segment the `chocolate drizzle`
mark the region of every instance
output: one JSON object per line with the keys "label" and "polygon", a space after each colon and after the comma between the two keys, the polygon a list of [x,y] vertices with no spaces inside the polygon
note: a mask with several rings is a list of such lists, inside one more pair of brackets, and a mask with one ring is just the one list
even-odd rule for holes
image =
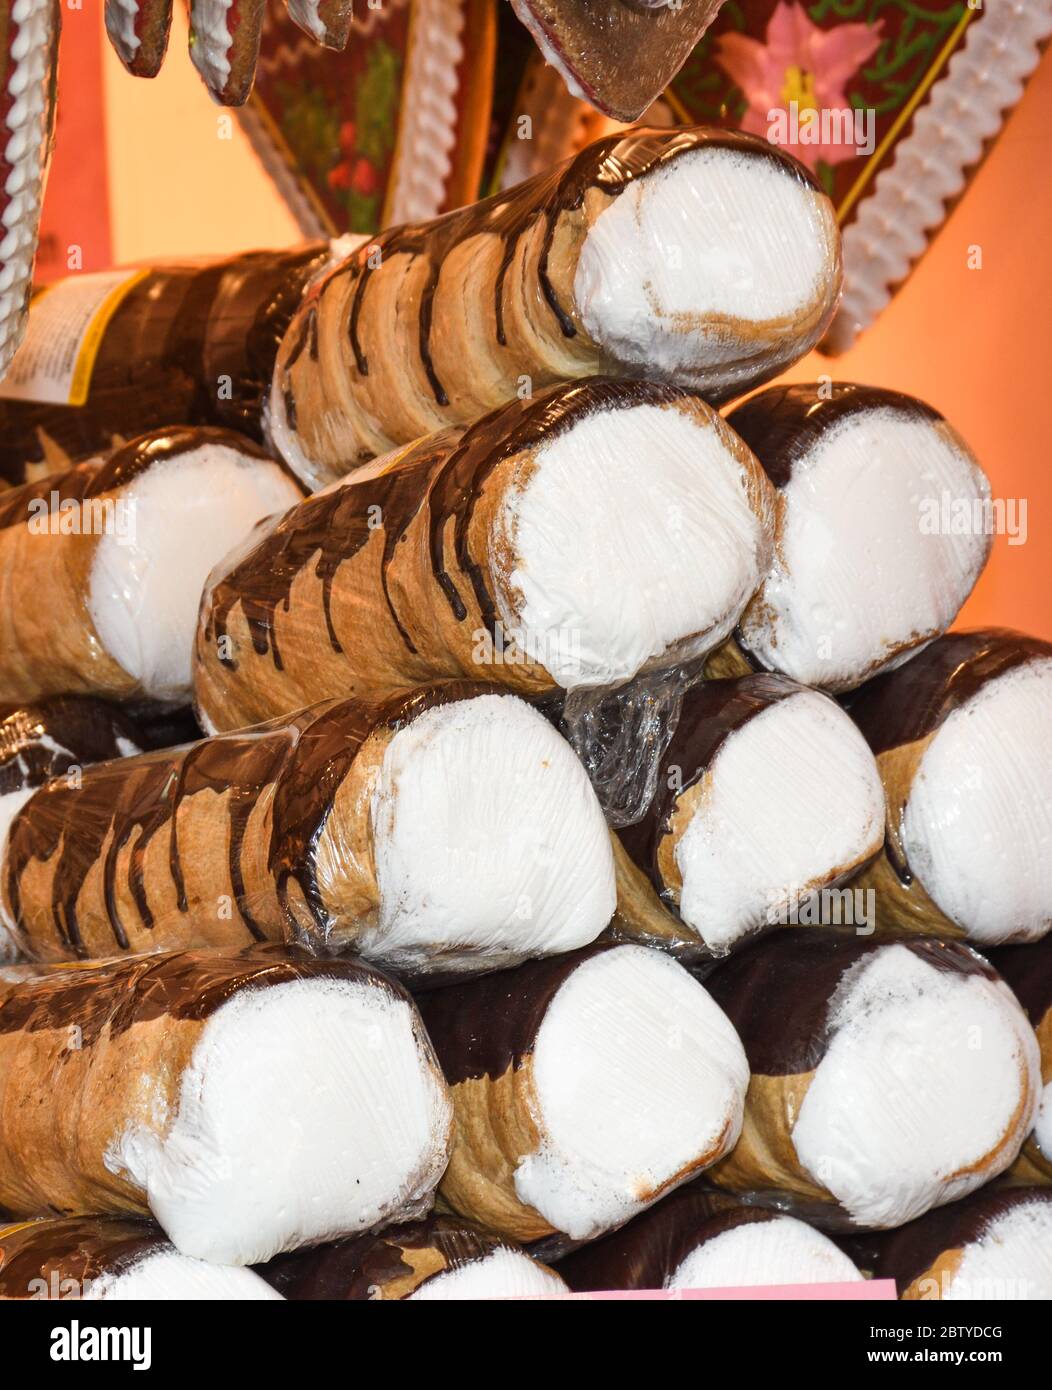
{"label": "chocolate drizzle", "polygon": [[409,999],[404,989],[379,970],[358,959],[320,960],[305,952],[274,944],[253,945],[234,953],[211,950],[184,951],[105,962],[84,968],[65,965],[42,967],[16,983],[0,982],[0,1034],[79,1028],[81,1048],[89,1048],[105,1033],[111,1041],[136,1026],[166,1017],[181,1021],[203,1022],[237,994],[297,981],[332,979],[361,981],[382,990],[395,999]]}
{"label": "chocolate drizzle", "polygon": [[52,777],[63,775],[74,767],[120,757],[123,752],[117,740],[126,741],[125,752],[137,752],[138,729],[117,709],[99,700],[75,696],[61,696],[22,706],[0,706],[0,795],[39,786]]}
{"label": "chocolate drizzle", "polygon": [[[22,878],[32,864],[52,864],[49,916],[60,945],[70,955],[83,958],[90,954],[81,929],[79,899],[101,853],[105,920],[118,950],[148,949],[136,923],[123,921],[120,887],[130,893],[143,931],[150,933],[156,925],[145,870],[148,849],[158,834],[167,833],[167,871],[181,916],[190,913],[177,825],[180,808],[201,792],[227,799],[217,830],[225,831],[227,869],[237,909],[249,937],[259,941],[281,937],[295,939],[303,932],[288,896],[291,885],[297,884],[323,942],[333,926],[316,879],[314,849],[340,786],[366,738],[379,727],[398,729],[426,708],[500,690],[485,683],[464,681],[425,687],[374,705],[359,701],[332,701],[258,727],[87,769],[75,787],[58,778],[41,788],[15,818],[9,831],[5,867],[5,897],[33,953],[41,952],[36,915],[24,912]],[[260,797],[273,795],[266,861],[275,899],[248,892],[243,869],[246,828]],[[119,859],[127,852],[124,885],[118,882]]]}
{"label": "chocolate drizzle", "polygon": [[[428,273],[419,296],[417,334],[419,357],[435,401],[441,407],[449,406],[449,398],[435,371],[430,342],[434,301],[443,265],[455,247],[478,235],[496,236],[501,241],[501,258],[495,280],[493,328],[496,343],[507,346],[504,297],[507,274],[520,238],[539,221],[545,225],[537,269],[539,288],[564,338],[578,333],[574,310],[561,302],[549,276],[549,258],[561,215],[579,210],[591,188],[615,198],[633,182],[687,152],[707,147],[743,151],[778,164],[787,174],[818,188],[808,173],[797,162],[766,141],[734,131],[695,127],[669,131],[642,127],[596,141],[572,159],[511,189],[429,222],[399,226],[383,232],[336,267],[318,287],[319,293],[338,280],[354,276],[347,333],[357,372],[364,377],[369,375],[369,362],[361,340],[362,313],[373,275],[395,256],[427,257]],[[283,364],[285,378],[302,349],[297,336],[289,360]],[[313,312],[304,305],[300,315]]]}
{"label": "chocolate drizzle", "polygon": [[[466,576],[485,624],[495,639],[498,619],[487,576],[487,561],[471,553],[469,538],[471,520],[489,474],[504,460],[555,438],[587,414],[648,403],[669,404],[684,399],[683,390],[659,384],[595,380],[553,387],[527,400],[516,399],[468,427],[440,432],[413,445],[379,476],[348,482],[308,499],[293,509],[212,587],[204,632],[205,645],[222,654],[232,608],[240,604],[257,656],[269,655],[276,669],[284,669],[284,658],[276,642],[275,620],[278,610],[289,612],[293,584],[309,563],[322,584],[322,605],[331,650],[344,652],[332,618],[333,587],[340,567],[360,552],[376,530],[370,519],[377,515],[384,537],[379,579],[394,628],[408,652],[415,655],[410,615],[399,612],[388,584],[389,566],[411,523],[419,516],[425,518],[432,574],[456,621],[463,621],[470,611],[456,580],[446,567],[444,548],[448,524],[453,522],[453,549],[459,571]],[[234,655],[219,655],[218,660],[230,670],[239,669]],[[296,650],[296,664],[309,660],[309,652]],[[426,623],[425,613],[415,612],[417,623]]]}

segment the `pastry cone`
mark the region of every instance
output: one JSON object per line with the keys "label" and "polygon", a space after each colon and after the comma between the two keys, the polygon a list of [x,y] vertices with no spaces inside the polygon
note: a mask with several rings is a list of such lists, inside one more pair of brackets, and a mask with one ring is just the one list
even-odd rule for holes
{"label": "pastry cone", "polygon": [[511,0],[516,14],[532,35],[545,59],[555,67],[571,92],[618,121],[636,121],[668,86],[717,14],[723,0],[588,0]]}
{"label": "pastry cone", "polygon": [[736,1033],[700,984],[669,956],[634,944],[602,945],[428,993],[417,1000],[452,1092],[456,1121],[455,1147],[440,1188],[442,1201],[455,1212],[516,1240],[535,1241],[557,1235],[574,1240],[589,1240],[619,1225],[729,1151],[738,1133],[748,1072]]}
{"label": "pastry cone", "polygon": [[1052,1296],[1052,1190],[1031,1188],[1003,1189],[985,1190],[926,1215],[886,1235],[859,1240],[860,1257],[877,1277],[895,1280],[901,1300],[993,1301],[1050,1300]]}
{"label": "pastry cone", "polygon": [[[850,690],[870,676],[904,662],[912,652],[950,626],[986,563],[991,546],[988,480],[965,443],[936,410],[897,392],[842,383],[770,387],[732,412],[728,420],[758,457],[779,494],[778,542],[770,571],[742,618],[737,640],[750,662],[835,693]],[[713,665],[713,674],[740,674],[725,663]]]}
{"label": "pastry cone", "polygon": [[770,488],[759,467],[711,408],[689,393],[661,384],[597,380],[553,388],[532,400],[512,402],[467,428],[430,437],[307,501],[215,570],[203,603],[196,650],[195,699],[206,727],[229,730],[337,693],[373,697],[426,680],[483,674],[525,694],[617,684],[642,671],[662,670],[701,656],[730,632],[767,562],[771,540]]}
{"label": "pastry cone", "polygon": [[752,1074],[741,1140],[730,1156],[710,1171],[712,1181],[763,1205],[790,1210],[826,1230],[899,1226],[931,1208],[964,1196],[1010,1167],[1032,1125],[1039,1085],[1038,1053],[1031,1026],[1008,988],[979,955],[955,943],[915,939],[889,944],[870,943],[843,928],[789,928],[770,935],[711,972],[705,984],[742,1036]]}
{"label": "pastry cone", "polygon": [[664,379],[695,388],[711,401],[725,400],[770,378],[813,346],[835,307],[841,280],[839,241],[832,206],[802,166],[766,141],[736,132],[684,127],[676,130],[637,129],[596,141],[566,163],[491,198],[428,223],[387,229],[313,284],[285,335],[278,357],[268,421],[272,442],[293,469],[312,486],[322,486],[363,462],[446,425],[459,424],[560,379],[602,374]]}
{"label": "pastry cone", "polygon": [[251,442],[229,431],[179,427],[140,437],[106,458],[0,495],[0,699],[27,702],[62,693],[89,693],[116,699],[185,704],[188,697],[193,636],[201,589],[214,563],[247,535],[260,519],[290,506],[302,496],[294,481]]}
{"label": "pastry cone", "polygon": [[[66,776],[76,783],[83,765],[138,753],[140,732],[120,711],[103,702],[81,697],[57,697],[31,706],[0,706],[0,847],[5,842],[10,822],[36,789],[52,777]],[[0,963],[14,957],[18,951],[0,916]]]}
{"label": "pastry cone", "polygon": [[860,877],[859,886],[875,889],[879,925],[883,928],[966,938],[982,948],[1006,942],[1036,941],[1052,926],[1052,859],[1047,852],[1052,830],[1052,645],[1011,632],[990,629],[944,635],[899,669],[869,682],[850,702],[850,711],[875,753],[885,787],[888,811],[884,854]]}
{"label": "pastry cone", "polygon": [[[205,263],[157,265],[117,276],[76,274],[58,282],[32,301],[26,338],[35,362],[79,362],[89,336],[94,354],[77,404],[67,403],[67,394],[43,391],[32,370],[20,371],[23,358],[0,385],[0,476],[17,485],[93,457],[145,432],[177,422],[228,425],[261,440],[262,400],[270,385],[278,342],[309,278],[328,258],[325,245],[315,244],[284,251],[255,252]],[[91,283],[98,288],[85,301]]]}
{"label": "pastry cone", "polygon": [[8,369],[25,332],[42,205],[51,150],[55,113],[57,52],[61,19],[60,0],[0,0],[0,223],[4,229],[0,244],[0,378]]}
{"label": "pastry cone", "polygon": [[483,1229],[446,1216],[433,1216],[417,1222],[389,1227],[379,1234],[368,1235],[307,1251],[280,1256],[261,1268],[260,1273],[284,1297],[291,1300],[356,1301],[373,1300],[445,1301],[556,1296],[566,1293],[566,1285],[556,1272],[532,1259],[514,1243]]}
{"label": "pastry cone", "polygon": [[16,1225],[0,1225],[0,1300],[51,1299],[93,1301],[148,1301],[279,1300],[283,1297],[252,1270],[210,1263],[181,1254],[154,1224],[142,1220],[113,1217],[76,1217],[61,1219],[38,1219]]}
{"label": "pastry cone", "polygon": [[723,955],[754,931],[814,915],[813,904],[821,905],[821,921],[835,908],[839,921],[846,900],[852,907],[847,920],[856,926],[852,897],[825,901],[820,893],[843,882],[879,851],[883,840],[884,804],[881,782],[872,755],[849,717],[829,698],[778,675],[757,674],[734,680],[711,680],[695,686],[684,696],[675,730],[658,768],[657,793],[640,822],[619,831],[619,903],[617,921],[660,939],[671,914],[708,954]]}
{"label": "pastry cone", "polygon": [[159,72],[166,53],[172,16],[172,0],[105,0],[105,27],[112,46],[127,70],[135,76],[152,78]]}
{"label": "pastry cone", "polygon": [[184,952],[74,968],[9,967],[0,983],[0,1206],[16,1214],[152,1213],[180,1253],[222,1264],[260,1263],[277,1253],[419,1215],[428,1208],[448,1151],[451,1117],[447,1090],[413,1004],[401,987],[361,960],[321,961],[273,947],[254,947],[240,953]]}
{"label": "pastry cone", "polygon": [[197,945],[239,946],[254,939],[301,941],[315,950],[353,950],[407,970],[491,969],[590,943],[607,924],[614,908],[614,873],[609,838],[599,805],[577,757],[548,721],[525,703],[490,686],[453,682],[374,705],[337,700],[260,728],[85,769],[76,787],[61,778],[44,785],[13,817],[0,867],[0,905],[19,945],[32,960],[86,958]]}
{"label": "pastry cone", "polygon": [[264,0],[191,0],[189,46],[191,59],[214,100],[224,105],[239,106],[247,101],[254,82],[265,9]]}
{"label": "pastry cone", "polygon": [[559,1272],[574,1291],[723,1288],[853,1282],[863,1277],[853,1263],[829,1238],[792,1216],[744,1205],[697,1182],[682,1187],[620,1229],[559,1261]]}
{"label": "pastry cone", "polygon": [[1035,1030],[1040,1051],[1043,1088],[1034,1128],[1008,1175],[1013,1181],[1028,1184],[1052,1184],[1052,937],[1047,937],[1038,943],[997,948],[987,956],[1016,994]]}

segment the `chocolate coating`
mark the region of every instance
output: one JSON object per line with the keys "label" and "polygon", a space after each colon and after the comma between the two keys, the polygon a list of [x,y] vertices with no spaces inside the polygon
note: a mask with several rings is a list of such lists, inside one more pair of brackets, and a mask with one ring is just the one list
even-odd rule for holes
{"label": "chocolate coating", "polygon": [[[88,399],[82,407],[0,398],[0,477],[20,485],[27,467],[55,466],[56,454],[71,464],[108,450],[123,441],[174,421],[234,425],[261,440],[260,402],[269,382],[278,345],[309,277],[323,264],[327,248],[314,244],[289,251],[251,253],[206,265],[157,265],[125,295],[105,328],[93,368]],[[218,399],[220,374],[230,378],[230,399]]]}
{"label": "chocolate coating", "polygon": [[1047,936],[1038,941],[1022,944],[1001,946],[984,952],[993,967],[1006,981],[1015,994],[1033,1026],[1037,1028],[1052,1007],[1052,936]]}
{"label": "chocolate coating", "polygon": [[[43,1281],[48,1288],[61,1287],[72,1280],[80,1287],[105,1275],[124,1272],[161,1248],[172,1248],[163,1232],[153,1222],[129,1218],[73,1217],[53,1220],[43,1219],[8,1227],[0,1226],[0,1299],[28,1299],[35,1296],[33,1288],[35,1281]],[[69,1296],[63,1287],[63,1298]]]}
{"label": "chocolate coating", "polygon": [[[752,1074],[787,1076],[810,1073],[821,1061],[831,1040],[830,1006],[845,973],[882,947],[855,934],[854,929],[825,926],[819,929],[789,926],[759,940],[705,974],[705,988],[729,1017],[744,1045]],[[996,973],[979,953],[957,943],[915,937],[897,943],[939,970],[996,979]]]}
{"label": "chocolate coating", "polygon": [[678,908],[662,876],[658,861],[659,846],[670,827],[680,797],[706,774],[723,745],[754,716],[778,702],[806,689],[788,677],[772,674],[757,674],[730,680],[708,680],[695,685],[684,694],[676,728],[660,763],[656,793],[641,821],[616,832],[629,855],[646,874],[669,909],[678,914]]}
{"label": "chocolate coating", "polygon": [[500,1249],[518,1250],[512,1242],[456,1218],[435,1215],[419,1221],[389,1227],[379,1234],[369,1234],[308,1250],[282,1255],[257,1268],[257,1272],[288,1300],[366,1301],[382,1295],[385,1287],[412,1276],[413,1268],[405,1254],[432,1251],[443,1261],[443,1268],[419,1280],[411,1291],[441,1274],[476,1262]]}
{"label": "chocolate coating", "polygon": [[942,1255],[981,1240],[992,1222],[1021,1206],[1034,1202],[1052,1204],[1052,1188],[992,1188],[986,1187],[957,1202],[936,1208],[892,1232],[868,1234],[843,1243],[853,1258],[876,1278],[894,1279],[900,1294],[933,1267]]}
{"label": "chocolate coating", "polygon": [[664,1288],[687,1255],[707,1241],[739,1226],[777,1219],[779,1213],[745,1205],[696,1181],[678,1189],[616,1231],[589,1244],[558,1262],[558,1272],[574,1291],[586,1291]]}
{"label": "chocolate coating", "polygon": [[450,1085],[485,1077],[495,1079],[520,1066],[531,1053],[547,1008],[563,985],[582,963],[605,951],[617,948],[616,943],[601,942],[558,956],[529,961],[517,967],[456,984],[419,992],[415,999]]}
{"label": "chocolate coating", "polygon": [[1034,659],[1052,657],[1052,644],[1005,629],[988,629],[951,633],[937,638],[902,666],[871,679],[844,701],[875,755],[922,738],[932,733],[948,716],[974,696],[986,682]]}
{"label": "chocolate coating", "polygon": [[[135,725],[119,710],[103,701],[77,696],[61,696],[26,705],[0,705],[0,795],[39,786],[52,777],[61,776],[74,767],[113,759],[138,750],[139,733]],[[131,746],[119,747],[118,739]]]}
{"label": "chocolate coating", "polygon": [[773,484],[779,488],[786,487],[796,463],[811,453],[829,431],[851,416],[878,409],[893,409],[916,419],[936,423],[944,417],[920,399],[893,390],[842,382],[829,385],[812,383],[770,387],[755,395],[728,415],[728,422],[757,456]]}

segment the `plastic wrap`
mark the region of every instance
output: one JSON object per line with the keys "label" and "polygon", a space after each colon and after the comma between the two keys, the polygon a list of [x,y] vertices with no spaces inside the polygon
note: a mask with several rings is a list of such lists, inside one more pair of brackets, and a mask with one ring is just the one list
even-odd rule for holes
{"label": "plastic wrap", "polygon": [[0,655],[0,700],[31,701],[63,694],[89,694],[127,702],[183,706],[190,696],[190,661],[200,592],[211,567],[264,516],[292,505],[302,495],[295,481],[246,437],[211,427],[170,428],[140,437],[101,459],[0,494],[0,628],[4,638]]}
{"label": "plastic wrap", "polygon": [[254,252],[220,260],[184,264],[170,263],[67,277],[32,301],[27,339],[16,369],[0,385],[0,477],[16,485],[90,458],[144,432],[177,422],[234,426],[260,441],[262,400],[269,387],[277,345],[309,278],[326,262],[329,248],[318,243],[286,251]]}
{"label": "plastic wrap", "polygon": [[322,961],[280,948],[254,946],[240,953],[182,952],[76,968],[12,967],[0,978],[0,1072],[5,1078],[5,1105],[0,1116],[0,1205],[15,1215],[152,1213],[180,1253],[222,1264],[248,1264],[308,1244],[356,1233],[379,1223],[413,1218],[428,1209],[449,1149],[451,1115],[446,1088],[412,1002],[401,986],[359,960]]}
{"label": "plastic wrap", "polygon": [[670,956],[639,945],[602,943],[550,960],[421,994],[417,1000],[452,1092],[456,1123],[452,1157],[439,1187],[442,1203],[462,1216],[547,1253],[612,1230],[730,1151],[737,1137],[749,1074],[739,1038],[704,988]]}
{"label": "plastic wrap", "polygon": [[[641,819],[620,831],[618,925],[660,940],[678,926],[706,955],[723,956],[754,932],[793,922],[845,921],[865,933],[876,928],[873,902],[833,891],[877,854],[883,842],[885,809],[881,782],[872,754],[852,721],[831,699],[778,675],[756,674],[733,680],[708,680],[685,694],[671,739],[654,762],[651,783],[655,790]],[[615,730],[620,712],[613,702]]]}
{"label": "plastic wrap", "polygon": [[888,945],[866,940],[843,928],[788,928],[768,936],[707,974],[706,987],[740,1033],[752,1073],[742,1138],[733,1153],[709,1173],[715,1184],[762,1206],[788,1211],[826,1230],[881,1229],[901,1225],[930,1209],[965,1196],[1010,1167],[1033,1124],[1040,1082],[1038,1049],[1031,1026],[1011,991],[980,955],[956,943],[909,938]]}
{"label": "plastic wrap", "polygon": [[[312,284],[281,343],[268,413],[269,436],[292,468],[313,487],[324,486],[356,466],[441,427],[468,423],[490,409],[559,380],[597,374],[663,379],[690,386],[715,402],[746,391],[779,372],[814,346],[835,308],[841,277],[839,238],[832,206],[803,167],[762,138],[696,127],[665,130],[638,128],[598,140],[571,160],[504,192],[435,220],[385,229]],[[781,224],[776,243],[764,231],[772,220]]]}
{"label": "plastic wrap", "polygon": [[619,685],[641,671],[659,687],[661,674],[696,660],[730,633],[766,565],[773,542],[772,492],[761,469],[712,409],[695,396],[669,385],[600,380],[558,387],[498,409],[469,428],[430,436],[303,503],[216,568],[203,599],[195,658],[195,698],[208,728],[235,728],[347,690],[376,697],[419,681],[482,675],[526,696]]}
{"label": "plastic wrap", "polygon": [[180,1254],[154,1224],[140,1219],[90,1216],[59,1219],[37,1219],[15,1225],[0,1224],[0,1300],[108,1301],[113,1300],[279,1300],[281,1296],[250,1270],[207,1263]]}
{"label": "plastic wrap", "polygon": [[531,1259],[518,1245],[488,1231],[447,1216],[434,1216],[419,1222],[390,1227],[382,1232],[292,1255],[279,1256],[259,1270],[263,1277],[287,1299],[299,1301],[434,1301],[557,1296],[566,1292],[566,1285],[556,1272]]}
{"label": "plastic wrap", "polygon": [[903,666],[868,683],[849,700],[849,710],[873,749],[885,787],[888,813],[884,853],[860,877],[858,887],[875,894],[881,928],[968,939],[980,948],[1041,939],[1052,925],[1052,861],[1046,850],[1052,834],[1052,645],[1006,630],[992,629],[941,636]]}
{"label": "plastic wrap", "polygon": [[355,950],[408,971],[490,969],[584,945],[604,930],[614,909],[614,873],[609,834],[585,774],[569,746],[538,712],[493,686],[451,682],[378,703],[331,701],[257,728],[84,769],[74,784],[60,777],[35,792],[11,818],[0,870],[3,915],[15,944],[31,959],[58,960],[208,945],[236,948],[255,939],[301,943],[318,952]]}

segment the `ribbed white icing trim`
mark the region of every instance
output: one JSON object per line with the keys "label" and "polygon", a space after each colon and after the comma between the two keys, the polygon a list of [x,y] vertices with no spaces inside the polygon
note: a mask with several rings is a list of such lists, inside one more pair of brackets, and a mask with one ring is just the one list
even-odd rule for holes
{"label": "ribbed white icing trim", "polygon": [[984,12],[969,25],[963,46],[951,57],[945,76],[939,79],[915,115],[911,134],[898,145],[891,165],[877,176],[873,193],[866,197],[844,235],[845,289],[841,304],[826,341],[835,352],[844,351],[889,303],[893,290],[908,274],[925,249],[930,236],[945,218],[946,205],[963,190],[968,170],[980,160],[983,144],[999,131],[1006,111],[1021,98],[1024,83],[1039,61],[1041,43],[1052,34],[1052,0],[985,0]]}

